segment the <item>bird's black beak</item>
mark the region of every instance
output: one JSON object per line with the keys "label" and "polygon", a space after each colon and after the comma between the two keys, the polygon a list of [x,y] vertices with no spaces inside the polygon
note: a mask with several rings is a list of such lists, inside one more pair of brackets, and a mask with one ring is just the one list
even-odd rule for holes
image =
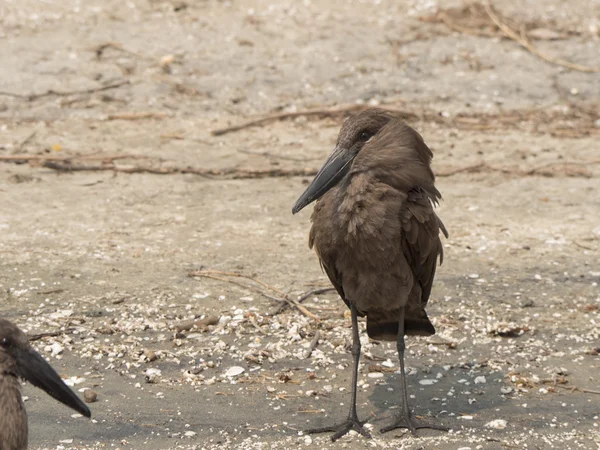
{"label": "bird's black beak", "polygon": [[19,374],[20,376],[35,386],[42,389],[57,400],[70,407],[88,418],[92,416],[89,409],[83,402],[63,381],[57,373],[43,357],[32,349],[18,351],[16,358]]}
{"label": "bird's black beak", "polygon": [[309,186],[301,196],[297,200],[292,209],[292,213],[295,214],[314,201],[317,200],[339,182],[347,172],[354,157],[346,148],[336,147],[328,159],[319,171]]}

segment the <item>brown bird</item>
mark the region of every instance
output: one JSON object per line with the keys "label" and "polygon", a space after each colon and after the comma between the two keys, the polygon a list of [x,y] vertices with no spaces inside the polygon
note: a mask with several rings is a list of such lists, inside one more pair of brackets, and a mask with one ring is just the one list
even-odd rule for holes
{"label": "brown bird", "polygon": [[439,231],[448,236],[446,229],[433,210],[441,195],[434,185],[434,175],[430,167],[432,153],[419,134],[391,112],[379,109],[368,109],[346,120],[340,131],[335,149],[306,190],[297,201],[292,210],[294,214],[318,199],[311,218],[313,223],[309,238],[309,247],[315,249],[322,267],[339,294],[351,311],[353,340],[352,349],[353,361],[351,406],[348,418],[342,424],[310,430],[314,433],[332,431],[334,441],[352,429],[370,438],[356,412],[357,378],[360,348],[357,316],[366,316],[367,332],[371,339],[396,341],[401,371],[401,410],[393,423],[380,431],[385,432],[398,428],[407,428],[415,435],[418,428],[430,428],[447,431],[445,427],[420,421],[413,416],[408,406],[404,361],[405,335],[433,336],[435,330],[425,311],[432,287],[438,258],[442,263],[443,251]]}
{"label": "brown bird", "polygon": [[19,378],[23,378],[43,390],[56,399],[87,417],[92,417],[89,409],[65,383],[49,364],[30,346],[28,338],[17,326],[5,319],[0,319],[0,450],[23,450],[27,448],[28,442],[28,424],[26,411],[21,396]]}

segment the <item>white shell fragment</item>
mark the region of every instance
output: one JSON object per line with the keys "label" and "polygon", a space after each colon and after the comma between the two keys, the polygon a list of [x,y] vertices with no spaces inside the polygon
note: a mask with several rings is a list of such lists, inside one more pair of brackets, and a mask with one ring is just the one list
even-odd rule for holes
{"label": "white shell fragment", "polygon": [[145,371],[145,381],[150,384],[158,382],[162,374],[161,370],[153,368],[150,368]]}
{"label": "white shell fragment", "polygon": [[424,380],[419,380],[419,384],[424,385],[432,385],[438,382],[438,380],[434,379],[422,379]]}
{"label": "white shell fragment", "polygon": [[489,422],[485,424],[485,427],[489,428],[500,429],[505,429],[507,425],[507,421],[502,419],[497,419]]}
{"label": "white shell fragment", "polygon": [[475,378],[474,383],[477,384],[484,384],[486,383],[486,379],[485,376],[479,376]]}
{"label": "white shell fragment", "polygon": [[245,370],[243,367],[239,366],[232,366],[225,372],[225,376],[228,377],[235,377],[243,373]]}

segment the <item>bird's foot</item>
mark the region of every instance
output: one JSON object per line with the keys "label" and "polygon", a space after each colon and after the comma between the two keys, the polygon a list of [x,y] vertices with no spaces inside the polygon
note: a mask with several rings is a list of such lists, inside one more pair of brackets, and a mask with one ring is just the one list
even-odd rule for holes
{"label": "bird's foot", "polygon": [[360,422],[357,417],[349,417],[346,421],[340,424],[319,428],[310,429],[305,432],[311,434],[327,432],[335,432],[331,437],[332,443],[338,439],[346,434],[350,431],[353,430],[367,438],[371,438],[370,434],[363,426],[367,421]]}
{"label": "bird's foot", "polygon": [[447,427],[433,423],[426,422],[416,418],[410,414],[402,413],[396,417],[391,425],[381,428],[380,433],[385,433],[398,428],[404,428],[409,430],[413,436],[417,436],[416,430],[422,428],[426,428],[438,430],[443,431],[450,431]]}

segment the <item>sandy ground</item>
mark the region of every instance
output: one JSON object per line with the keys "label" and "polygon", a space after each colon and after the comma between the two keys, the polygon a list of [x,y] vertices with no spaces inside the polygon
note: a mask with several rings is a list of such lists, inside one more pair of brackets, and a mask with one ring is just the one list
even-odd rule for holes
{"label": "sandy ground", "polygon": [[[31,448],[217,448],[594,449],[600,447],[600,316],[599,75],[548,63],[499,33],[481,7],[431,1],[130,1],[4,0],[0,8],[0,314],[32,334],[60,332],[33,343],[77,390],[91,389],[98,393],[91,423],[26,384]],[[427,339],[408,338],[409,391],[416,414],[438,418],[451,432],[421,431],[417,439],[402,431],[378,434],[400,404],[395,346],[369,341],[362,332],[364,356],[360,367],[359,414],[373,426],[373,440],[352,434],[331,445],[328,435],[307,436],[301,431],[342,418],[348,405],[350,320],[343,304],[332,292],[307,297],[304,310],[280,307],[284,293],[291,300],[328,283],[307,243],[310,208],[293,217],[289,210],[310,176],[280,176],[288,171],[317,169],[331,150],[343,116],[301,116],[214,137],[210,131],[266,114],[357,104],[383,104],[404,111],[435,152],[434,168],[444,200],[438,211],[451,234],[428,308],[439,334]],[[590,67],[600,67],[600,4],[596,1],[502,1],[495,2],[496,11],[516,30],[524,23],[533,43],[543,54]],[[242,278],[189,276],[199,270],[234,272],[262,280],[269,288]],[[216,325],[178,331],[177,326],[190,320],[215,317]],[[215,175],[147,173],[151,170],[215,169]],[[274,172],[252,180],[241,175],[268,169]],[[93,166],[101,170],[58,170]],[[318,331],[313,352],[306,354]]]}

